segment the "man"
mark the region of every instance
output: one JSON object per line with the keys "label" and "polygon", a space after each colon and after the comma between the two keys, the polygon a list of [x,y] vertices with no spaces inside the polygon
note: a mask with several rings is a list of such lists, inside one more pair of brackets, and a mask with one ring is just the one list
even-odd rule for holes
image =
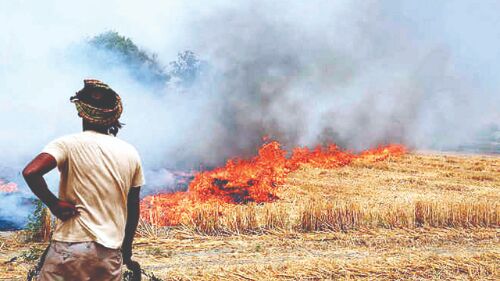
{"label": "man", "polygon": [[[57,139],[48,144],[38,156],[27,165],[22,174],[33,193],[43,201],[58,219],[46,257],[39,277],[40,281],[64,280],[71,281],[87,280],[106,281],[120,281],[122,261],[131,269],[135,269],[139,265],[131,260],[133,239],[139,216],[139,198],[140,188],[144,183],[142,168],[138,153],[131,145],[115,137],[121,127],[119,120],[122,112],[122,103],[120,97],[107,85],[97,80],[84,80],[84,88],[70,99],[76,106],[79,115],[83,120],[83,132]],[[60,172],[59,198],[49,191],[43,176],[57,166]]]}

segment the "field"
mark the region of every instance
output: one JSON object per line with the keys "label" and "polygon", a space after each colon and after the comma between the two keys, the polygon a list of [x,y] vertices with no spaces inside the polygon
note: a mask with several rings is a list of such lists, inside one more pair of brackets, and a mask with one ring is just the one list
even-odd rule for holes
{"label": "field", "polygon": [[[381,161],[355,161],[347,166],[334,169],[322,169],[305,165],[289,175],[283,185],[279,186],[276,194],[280,199],[272,203],[239,205],[202,204],[183,217],[181,225],[168,228],[154,227],[142,221],[135,247],[136,257],[147,270],[166,280],[326,280],[330,279],[401,280],[500,280],[500,156],[436,154],[437,153],[409,153]],[[46,245],[20,243],[20,233],[4,233],[0,241],[0,280],[21,280],[33,262],[29,260]],[[4,263],[17,256],[15,261]]]}

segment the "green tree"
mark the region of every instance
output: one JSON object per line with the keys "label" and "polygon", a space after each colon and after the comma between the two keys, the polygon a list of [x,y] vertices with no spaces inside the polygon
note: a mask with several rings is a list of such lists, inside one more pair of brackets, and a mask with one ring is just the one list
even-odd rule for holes
{"label": "green tree", "polygon": [[106,61],[102,61],[102,66],[114,66],[119,65],[124,66],[128,69],[132,76],[142,82],[163,84],[169,80],[170,76],[165,72],[164,68],[159,61],[156,54],[146,52],[146,51],[139,48],[131,39],[121,35],[117,32],[113,31],[109,31],[100,34],[90,39],[88,42],[92,47],[102,51],[110,52],[113,56],[109,57]]}

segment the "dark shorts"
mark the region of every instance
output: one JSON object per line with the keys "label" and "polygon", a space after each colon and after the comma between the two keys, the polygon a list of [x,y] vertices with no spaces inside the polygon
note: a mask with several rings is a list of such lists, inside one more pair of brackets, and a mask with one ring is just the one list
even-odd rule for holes
{"label": "dark shorts", "polygon": [[81,242],[73,243],[52,241],[43,266],[40,273],[38,281],[88,281],[92,280],[107,281],[120,281],[122,277],[121,269],[122,265],[122,256],[120,250],[107,248],[95,242]]}

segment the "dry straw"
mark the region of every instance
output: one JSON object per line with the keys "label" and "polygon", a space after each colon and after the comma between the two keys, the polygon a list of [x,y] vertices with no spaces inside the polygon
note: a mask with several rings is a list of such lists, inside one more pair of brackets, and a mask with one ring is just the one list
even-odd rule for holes
{"label": "dry straw", "polygon": [[[198,234],[209,235],[225,235],[258,234],[273,232],[286,232],[345,231],[358,229],[391,228],[446,227],[500,227],[500,206],[494,201],[468,202],[425,201],[421,200],[410,203],[399,203],[378,207],[374,207],[358,202],[320,200],[316,198],[305,201],[295,209],[286,204],[238,205],[205,204],[197,207],[184,217],[182,227]],[[152,226],[143,221],[140,228],[143,234],[151,233],[155,236],[158,231]]]}

